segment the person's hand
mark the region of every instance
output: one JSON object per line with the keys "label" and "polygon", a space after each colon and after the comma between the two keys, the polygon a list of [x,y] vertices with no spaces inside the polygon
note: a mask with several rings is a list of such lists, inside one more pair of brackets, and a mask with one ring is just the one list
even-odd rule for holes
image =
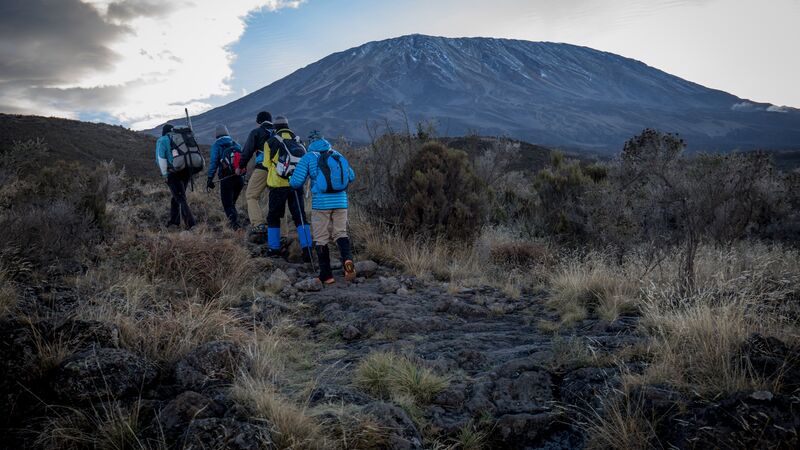
{"label": "person's hand", "polygon": [[215,183],[213,182],[213,178],[208,178],[206,187],[208,192],[209,191],[215,189]]}

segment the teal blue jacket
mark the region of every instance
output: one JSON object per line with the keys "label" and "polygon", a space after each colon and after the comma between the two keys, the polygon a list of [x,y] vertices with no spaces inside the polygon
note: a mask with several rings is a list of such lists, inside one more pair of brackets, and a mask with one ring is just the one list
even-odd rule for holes
{"label": "teal blue jacket", "polygon": [[166,135],[159,138],[156,143],[156,163],[161,173],[162,177],[167,177],[169,170],[173,165],[173,160],[170,137]]}

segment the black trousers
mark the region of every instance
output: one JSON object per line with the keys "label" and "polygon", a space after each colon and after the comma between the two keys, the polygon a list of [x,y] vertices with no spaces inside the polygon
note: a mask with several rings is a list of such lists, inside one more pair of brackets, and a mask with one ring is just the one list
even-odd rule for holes
{"label": "black trousers", "polygon": [[278,188],[271,188],[269,192],[269,210],[267,216],[267,226],[270,228],[280,228],[280,222],[284,215],[287,202],[295,225],[300,227],[301,223],[309,224],[304,210],[303,193],[302,189],[295,190],[290,187],[282,187]]}
{"label": "black trousers", "polygon": [[172,194],[170,212],[170,217],[169,224],[179,226],[182,217],[186,229],[192,228],[195,224],[195,220],[188,204],[186,193],[186,187],[188,186],[191,176],[188,171],[176,173],[170,173],[167,178],[167,183]]}
{"label": "black trousers", "polygon": [[229,221],[231,228],[235,229],[239,229],[238,217],[238,213],[236,209],[236,203],[244,186],[244,182],[241,176],[235,176],[225,179],[220,182],[220,192],[221,200],[225,214]]}

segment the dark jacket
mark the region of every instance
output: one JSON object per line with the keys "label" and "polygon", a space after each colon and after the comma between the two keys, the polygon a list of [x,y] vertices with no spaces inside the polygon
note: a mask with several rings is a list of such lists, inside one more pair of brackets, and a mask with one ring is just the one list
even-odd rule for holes
{"label": "dark jacket", "polygon": [[264,122],[256,128],[251,131],[246,141],[242,151],[242,155],[240,163],[240,168],[245,169],[251,158],[255,155],[256,159],[256,168],[264,169],[263,163],[264,157],[263,153],[264,145],[271,136],[274,130],[272,129],[273,125],[268,122]]}

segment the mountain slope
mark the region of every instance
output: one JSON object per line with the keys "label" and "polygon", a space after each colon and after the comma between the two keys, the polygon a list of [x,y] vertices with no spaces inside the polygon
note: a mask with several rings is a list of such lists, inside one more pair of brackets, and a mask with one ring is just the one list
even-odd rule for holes
{"label": "mountain slope", "polygon": [[43,139],[50,151],[51,159],[59,159],[83,162],[90,166],[107,161],[114,161],[118,168],[124,167],[129,174],[141,177],[158,174],[154,161],[155,138],[129,130],[122,127],[99,123],[92,123],[66,119],[19,115],[0,114],[0,154],[11,150],[14,141],[22,141]]}
{"label": "mountain slope", "polygon": [[320,129],[329,136],[344,136],[360,142],[370,139],[366,123],[389,123],[403,130],[403,112],[411,124],[431,119],[437,123],[440,133],[453,136],[472,132],[510,136],[544,145],[618,151],[626,139],[647,127],[681,133],[694,149],[721,150],[756,148],[790,148],[800,146],[800,110],[752,103],[721,91],[709,89],[624,57],[587,48],[564,44],[481,38],[447,38],[413,35],[368,44],[329,56],[240,99],[192,119],[202,141],[210,141],[215,123],[226,123],[236,138],[243,139],[253,126],[256,113],[262,109],[288,116],[295,129],[304,134],[311,129]]}

